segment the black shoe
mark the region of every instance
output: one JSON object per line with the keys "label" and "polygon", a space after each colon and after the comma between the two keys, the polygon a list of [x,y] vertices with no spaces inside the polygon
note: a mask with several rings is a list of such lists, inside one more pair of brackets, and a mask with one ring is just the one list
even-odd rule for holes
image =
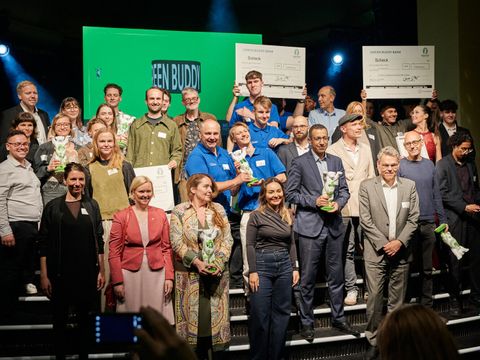
{"label": "black shoe", "polygon": [[314,340],[315,336],[315,332],[313,327],[302,326],[300,333],[301,337],[310,342]]}
{"label": "black shoe", "polygon": [[359,337],[360,335],[360,333],[352,328],[350,324],[346,321],[344,322],[336,321],[332,321],[332,327],[337,329],[337,330],[356,336],[354,337]]}
{"label": "black shoe", "polygon": [[378,359],[379,357],[379,352],[377,347],[375,346],[370,345],[367,349],[365,353],[363,358],[366,360],[371,360]]}

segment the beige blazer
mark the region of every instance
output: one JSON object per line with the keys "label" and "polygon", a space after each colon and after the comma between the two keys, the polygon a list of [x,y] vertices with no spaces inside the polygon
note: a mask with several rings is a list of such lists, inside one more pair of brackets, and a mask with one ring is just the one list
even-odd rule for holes
{"label": "beige blazer", "polygon": [[342,210],[342,216],[348,217],[350,216],[359,217],[359,204],[358,193],[360,184],[363,180],[375,177],[375,170],[369,145],[359,141],[358,143],[359,149],[359,157],[357,165],[354,163],[352,158],[345,148],[344,140],[341,138],[329,147],[328,147],[327,152],[341,158],[345,172],[345,176],[350,194],[350,197],[346,205]]}

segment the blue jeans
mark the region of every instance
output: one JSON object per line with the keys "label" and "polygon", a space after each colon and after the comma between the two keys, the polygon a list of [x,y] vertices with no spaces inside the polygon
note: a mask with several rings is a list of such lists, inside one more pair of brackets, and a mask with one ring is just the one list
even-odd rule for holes
{"label": "blue jeans", "polygon": [[250,292],[250,303],[249,333],[250,345],[250,359],[282,359],[284,356],[284,351],[287,329],[291,311],[292,275],[293,272],[289,255],[288,250],[271,250],[265,249],[256,251],[256,265],[259,278],[259,287],[257,292]]}

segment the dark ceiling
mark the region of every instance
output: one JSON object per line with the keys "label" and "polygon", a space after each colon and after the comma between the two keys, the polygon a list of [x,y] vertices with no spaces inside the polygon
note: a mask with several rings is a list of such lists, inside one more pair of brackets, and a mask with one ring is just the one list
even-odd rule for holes
{"label": "dark ceiling", "polygon": [[[345,100],[357,96],[361,80],[361,45],[416,45],[416,1],[358,0],[317,1],[295,0],[291,2],[219,0],[189,2],[185,1],[155,2],[137,0],[124,3],[98,1],[94,3],[33,1],[10,1],[0,6],[0,41],[9,42],[16,60],[38,81],[42,82],[58,100],[68,95],[83,98],[82,67],[82,26],[95,26],[194,31],[221,31],[263,34],[264,44],[303,46],[307,48],[307,82],[311,91],[315,91],[324,81],[329,52],[338,49],[347,53],[351,60],[344,65],[344,75],[336,86],[342,88]],[[11,87],[3,69],[0,69],[0,109],[11,106],[13,101],[10,94]],[[120,51],[114,56],[122,56]]]}

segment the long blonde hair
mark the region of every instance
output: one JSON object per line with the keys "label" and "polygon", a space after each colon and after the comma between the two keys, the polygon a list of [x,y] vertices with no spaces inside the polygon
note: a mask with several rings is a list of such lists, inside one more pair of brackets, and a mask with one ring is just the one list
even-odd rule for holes
{"label": "long blonde hair", "polygon": [[363,127],[364,128],[368,128],[368,126],[366,122],[366,110],[362,103],[361,103],[357,101],[353,101],[349,103],[345,111],[347,115],[348,114],[354,114],[354,109],[356,106],[360,106],[362,110],[361,114],[362,116],[361,122]]}
{"label": "long blonde hair", "polygon": [[[211,180],[212,186],[212,199],[218,195],[218,188],[215,182],[211,176],[207,174],[199,173],[200,174],[195,174],[190,177],[187,181],[186,187],[188,192],[189,199],[192,200],[194,195],[191,191],[192,188],[197,188],[202,179],[207,178]],[[216,209],[211,200],[206,206],[208,210],[209,208],[213,213],[213,221],[214,225],[222,229],[226,226],[226,222],[224,220],[222,216]]]}
{"label": "long blonde hair", "polygon": [[102,160],[100,154],[97,143],[98,138],[100,134],[108,133],[112,135],[114,142],[113,152],[111,157],[108,162],[108,168],[116,168],[121,170],[123,165],[124,157],[117,143],[116,135],[112,129],[105,128],[97,131],[94,137],[92,142],[93,148],[93,157],[90,163]]}
{"label": "long blonde hair", "polygon": [[[264,182],[261,186],[259,197],[259,202],[260,204],[258,208],[258,212],[264,213],[268,206],[270,207],[266,199],[266,189],[269,184],[274,183],[279,184],[282,190],[283,194],[285,194],[284,186],[281,181],[274,177],[271,177]],[[285,199],[283,195],[282,203],[280,207],[279,213],[283,221],[292,226],[293,221],[289,210],[285,205]]]}

